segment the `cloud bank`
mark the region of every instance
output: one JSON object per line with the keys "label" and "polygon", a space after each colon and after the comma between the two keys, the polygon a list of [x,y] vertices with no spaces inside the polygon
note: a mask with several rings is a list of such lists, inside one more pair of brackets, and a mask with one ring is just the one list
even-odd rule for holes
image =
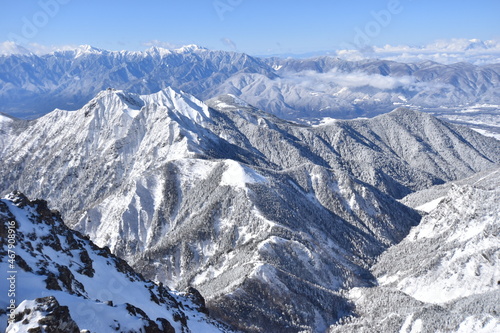
{"label": "cloud bank", "polygon": [[41,55],[59,51],[75,50],[79,47],[75,45],[51,46],[43,45],[36,43],[31,43],[27,45],[22,46],[11,41],[7,41],[0,43],[0,55],[25,54],[34,54]]}
{"label": "cloud bank", "polygon": [[477,39],[453,39],[451,40],[440,40],[430,44],[422,46],[395,45],[386,45],[382,47],[375,47],[365,48],[361,50],[354,49],[337,51],[337,56],[343,59],[350,60],[359,60],[373,58],[391,60],[401,62],[420,62],[429,60],[445,64],[461,62],[468,62],[477,65],[500,63],[500,41],[496,40],[490,40],[484,41]]}
{"label": "cloud bank", "polygon": [[284,74],[281,78],[275,79],[286,85],[300,86],[308,90],[313,91],[331,94],[341,88],[345,88],[354,89],[367,87],[385,91],[401,88],[407,90],[419,92],[426,91],[435,91],[439,89],[446,88],[447,84],[436,82],[419,82],[414,77],[406,75],[402,76],[386,76],[378,74],[371,74],[359,71],[351,72],[342,72],[335,69],[326,73],[320,73],[310,70],[294,73]]}

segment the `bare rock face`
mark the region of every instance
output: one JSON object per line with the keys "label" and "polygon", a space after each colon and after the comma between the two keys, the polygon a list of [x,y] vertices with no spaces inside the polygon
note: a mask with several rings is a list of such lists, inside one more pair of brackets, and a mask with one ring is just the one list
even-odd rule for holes
{"label": "bare rock face", "polygon": [[26,301],[20,304],[20,305],[14,314],[15,315],[14,324],[9,326],[6,331],[7,333],[14,332],[25,331],[31,333],[79,333],[80,331],[79,327],[71,317],[67,306],[61,306],[53,295],[42,298],[38,298],[33,301]]}

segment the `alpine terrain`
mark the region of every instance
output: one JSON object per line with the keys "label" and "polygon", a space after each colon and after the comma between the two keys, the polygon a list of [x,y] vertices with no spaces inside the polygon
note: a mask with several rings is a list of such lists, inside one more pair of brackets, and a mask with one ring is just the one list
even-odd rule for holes
{"label": "alpine terrain", "polygon": [[110,253],[109,249],[99,247],[79,233],[71,230],[64,224],[58,212],[49,209],[46,202],[42,200],[29,201],[22,193],[13,192],[0,201],[0,235],[2,246],[0,250],[2,279],[1,291],[0,329],[4,332],[63,332],[68,333],[91,332],[204,332],[231,332],[228,328],[208,317],[203,298],[195,289],[191,288],[181,293],[146,280],[122,260]]}
{"label": "alpine terrain", "polygon": [[[43,198],[59,211],[66,222],[101,247],[106,246],[146,277],[176,290],[200,290],[210,315],[240,330],[250,332],[323,332],[340,319],[360,312],[364,305],[358,305],[346,291],[356,287],[379,291],[379,271],[375,267],[385,267],[379,256],[414,233],[424,213],[397,200],[411,193],[498,167],[500,159],[500,142],[482,135],[466,127],[450,124],[425,113],[403,108],[370,119],[338,120],[315,126],[303,125],[284,120],[250,105],[234,95],[222,95],[204,102],[185,92],[168,87],[153,94],[142,95],[113,89],[104,89],[77,111],[56,110],[36,120],[23,120],[2,116],[0,124],[1,188],[5,194],[17,189],[30,197]],[[161,317],[143,310],[152,322]]]}
{"label": "alpine terrain", "polygon": [[435,332],[439,331],[454,332],[496,332],[500,330],[500,305],[498,301],[500,297],[500,265],[499,228],[500,212],[495,208],[500,199],[500,169],[496,169],[458,182],[451,183],[443,196],[435,198],[435,194],[444,191],[441,189],[421,191],[411,195],[411,202],[422,200],[430,200],[419,207],[430,211],[401,243],[397,244],[381,255],[376,265],[372,266],[372,273],[377,279],[378,286],[373,288],[355,288],[349,292],[349,296],[356,305],[357,316],[343,321],[343,325],[332,326],[330,332],[411,332]]}
{"label": "alpine terrain", "polygon": [[100,91],[110,87],[140,94],[150,94],[169,87],[187,92],[202,100],[206,100],[224,94],[233,94],[259,108],[288,120],[316,123],[327,117],[344,119],[378,115],[400,106],[421,109],[456,123],[463,123],[488,134],[500,136],[499,106],[500,102],[500,66],[496,64],[478,66],[467,63],[445,65],[430,61],[407,63],[374,59],[350,61],[328,56],[305,59],[260,58],[241,53],[209,50],[195,45],[191,45],[172,50],[153,47],[143,52],[107,51],[86,45],[75,49],[42,55],[28,54],[0,55],[0,112],[24,118],[37,117],[58,108],[73,110],[79,109]]}

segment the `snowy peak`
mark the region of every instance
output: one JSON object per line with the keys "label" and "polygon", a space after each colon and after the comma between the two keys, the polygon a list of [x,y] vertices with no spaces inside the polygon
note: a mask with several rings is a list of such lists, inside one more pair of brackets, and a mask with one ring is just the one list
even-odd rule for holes
{"label": "snowy peak", "polygon": [[113,112],[121,112],[125,113],[132,118],[136,117],[145,103],[138,94],[126,93],[122,91],[109,88],[98,93],[96,97],[86,104],[83,108],[85,116],[89,116],[92,111],[99,111],[108,113]]}
{"label": "snowy peak", "polygon": [[[10,88],[0,92],[2,111],[18,116],[42,115],[56,108],[79,108],[101,90],[111,85],[116,88],[143,94],[153,93],[168,86],[183,90],[204,100],[224,94],[233,94],[262,109],[289,120],[312,120],[323,117],[344,118],[371,117],[401,105],[421,107],[429,110],[436,109],[445,116],[447,109],[437,109],[443,107],[452,108],[455,113],[464,105],[498,105],[498,94],[499,70],[497,65],[475,66],[469,64],[439,65],[431,66],[425,63],[409,64],[379,60],[349,61],[328,57],[308,59],[261,59],[237,52],[210,51],[198,46],[191,45],[176,49],[153,47],[143,52],[105,51],[85,45],[69,51],[19,57],[13,62],[6,55],[0,62],[0,71],[13,74],[0,81]],[[486,47],[494,47],[485,42],[472,41],[465,44],[472,48],[469,52]],[[20,62],[24,65],[14,70],[13,66]],[[7,45],[5,49],[14,47]]]}
{"label": "snowy peak", "polygon": [[[137,117],[144,108],[149,110],[161,108],[165,112],[170,111],[195,123],[201,124],[210,119],[210,113],[207,105],[202,102],[191,95],[168,87],[156,93],[148,95],[140,95],[110,88],[102,91],[83,108],[85,115],[88,116],[92,110],[100,110],[109,113],[117,112],[125,113],[132,118]],[[159,109],[158,112],[163,112]]]}
{"label": "snowy peak", "polygon": [[74,50],[75,54],[75,58],[82,57],[80,56],[87,55],[102,55],[106,53],[107,53],[107,51],[100,49],[94,47],[89,45],[80,45],[79,47]]}
{"label": "snowy peak", "polygon": [[[320,332],[350,308],[339,290],[344,287],[371,285],[370,265],[387,247],[400,241],[421,218],[420,214],[394,200],[413,191],[491,167],[498,161],[500,143],[471,131],[447,124],[414,111],[400,111],[372,119],[340,121],[316,128],[281,120],[228,94],[204,103],[181,91],[167,88],[151,95],[130,94],[117,90],[103,90],[83,110],[74,112],[57,111],[30,123],[18,133],[3,136],[6,148],[0,168],[3,189],[19,188],[31,196],[47,198],[63,212],[65,218],[100,246],[108,246],[114,253],[122,256],[147,277],[181,290],[194,285],[206,298],[208,308],[221,319],[243,329],[272,327],[276,331],[299,332],[307,329]],[[124,113],[124,108],[138,111],[135,119]],[[67,306],[56,296],[60,306]]]}
{"label": "snowy peak", "polygon": [[150,54],[148,55],[163,57],[172,54],[172,50],[161,47],[156,46],[152,46],[143,53],[146,54]]}
{"label": "snowy peak", "polygon": [[184,92],[175,90],[169,87],[154,94],[141,96],[141,98],[145,103],[158,105],[170,109],[196,123],[202,124],[204,122],[209,120],[210,116],[210,112],[207,105],[193,96]]}
{"label": "snowy peak", "polygon": [[208,51],[208,49],[204,47],[199,46],[194,44],[188,44],[190,45],[181,46],[183,47],[174,50],[175,52],[180,53],[186,53],[204,51]]}
{"label": "snowy peak", "polygon": [[[175,292],[146,280],[123,261],[111,254],[107,248],[99,248],[82,235],[67,228],[58,213],[49,209],[46,202],[42,200],[29,201],[23,194],[16,192],[8,195],[0,201],[0,235],[2,247],[0,252],[2,276],[8,271],[15,271],[11,284],[29,283],[16,289],[14,302],[15,308],[8,309],[8,305],[13,303],[4,297],[0,301],[3,310],[0,314],[0,329],[11,333],[30,329],[51,328],[55,331],[76,332],[83,330],[94,333],[111,331],[126,332],[225,332],[230,330],[208,318],[203,299],[197,290],[191,288],[184,293]],[[8,261],[8,250],[15,251],[16,260]],[[8,287],[5,283],[0,286],[0,291],[6,296]],[[15,242],[7,242],[8,236],[15,234]],[[7,244],[15,244],[11,248]]]}

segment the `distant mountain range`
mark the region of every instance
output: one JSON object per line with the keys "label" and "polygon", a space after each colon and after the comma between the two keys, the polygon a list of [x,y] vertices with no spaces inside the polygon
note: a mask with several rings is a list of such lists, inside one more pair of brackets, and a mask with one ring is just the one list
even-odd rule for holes
{"label": "distant mountain range", "polygon": [[[342,290],[375,286],[376,277],[370,269],[379,255],[392,245],[399,243],[421,219],[422,213],[397,201],[409,193],[497,167],[500,160],[500,141],[485,137],[465,127],[451,124],[424,113],[401,108],[393,112],[365,120],[339,120],[319,126],[306,126],[287,121],[252,106],[234,95],[223,95],[205,102],[177,89],[166,88],[156,93],[142,95],[111,89],[102,91],[75,112],[56,110],[37,120],[27,121],[0,116],[0,172],[3,195],[18,189],[30,196],[44,198],[61,213],[67,223],[100,246],[107,246],[145,276],[179,290],[194,286],[204,297],[210,314],[240,330],[252,332],[276,332],[325,331],[340,318],[354,314],[354,304]],[[243,55],[220,53],[219,66],[225,64],[237,72],[232,62],[245,58],[248,65],[275,66]],[[205,54],[206,50],[191,50],[187,52],[169,52],[157,57],[181,57]],[[77,58],[102,57],[100,50],[86,50]],[[185,75],[201,75],[195,67]],[[183,61],[177,68],[188,69]],[[135,56],[143,60],[145,54],[139,53]]]}
{"label": "distant mountain range", "polygon": [[476,105],[500,105],[500,64],[480,66],[464,63],[445,65],[430,61],[409,64],[383,60],[348,61],[328,56],[306,59],[259,58],[240,53],[209,50],[192,45],[176,50],[168,50],[155,47],[143,52],[112,52],[84,46],[74,50],[57,52],[45,55],[19,54],[0,56],[0,112],[23,118],[38,117],[57,108],[69,110],[79,109],[100,91],[109,87],[140,94],[150,94],[169,87],[187,92],[202,100],[206,100],[223,94],[232,94],[257,107],[289,120],[313,120],[324,117],[341,118],[353,118],[386,113],[398,106],[409,106],[437,111],[462,109]]}

